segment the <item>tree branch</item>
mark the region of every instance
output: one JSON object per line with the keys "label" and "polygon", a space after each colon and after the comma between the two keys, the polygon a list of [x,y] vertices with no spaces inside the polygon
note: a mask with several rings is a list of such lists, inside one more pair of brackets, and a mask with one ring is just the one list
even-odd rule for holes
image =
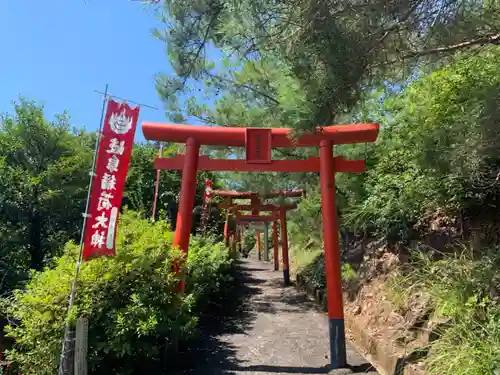
{"label": "tree branch", "polygon": [[437,47],[419,51],[415,51],[407,53],[398,58],[388,61],[372,65],[371,68],[375,68],[383,66],[391,65],[403,62],[410,59],[427,56],[436,55],[443,53],[452,52],[456,52],[464,49],[471,48],[478,45],[484,45],[488,44],[495,45],[500,44],[500,33],[496,33],[494,34],[490,34],[469,40],[454,44],[445,46]]}
{"label": "tree branch", "polygon": [[212,16],[201,41],[195,54],[187,71],[184,75],[182,84],[174,91],[178,92],[181,91],[185,86],[187,82],[193,71],[196,61],[200,56],[208,40],[210,32],[215,21],[221,10],[220,7]]}
{"label": "tree branch", "polygon": [[454,52],[463,49],[469,48],[477,45],[492,44],[500,44],[500,33],[493,34],[487,35],[474,39],[451,45],[439,47],[434,48],[420,51],[411,52],[407,54],[402,56],[401,60],[418,57],[433,55],[441,53],[450,52]]}
{"label": "tree branch", "polygon": [[254,92],[255,93],[262,96],[271,101],[277,105],[281,104],[280,103],[279,101],[268,94],[257,89],[247,84],[237,82],[228,78],[222,77],[219,76],[214,74],[207,71],[204,72],[209,76],[209,77],[214,78],[227,83],[233,84],[234,86],[244,88]]}

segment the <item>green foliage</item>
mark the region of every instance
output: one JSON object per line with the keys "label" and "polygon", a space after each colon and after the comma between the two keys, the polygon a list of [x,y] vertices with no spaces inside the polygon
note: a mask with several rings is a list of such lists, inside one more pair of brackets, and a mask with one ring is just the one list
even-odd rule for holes
{"label": "green foliage", "polygon": [[[14,106],[13,114],[5,114],[0,119],[0,240],[0,295],[7,294],[26,280],[30,269],[41,270],[53,256],[60,255],[60,251],[68,240],[78,240],[86,200],[95,136],[80,130],[71,129],[69,116],[65,113],[50,121],[44,117],[43,107],[21,98]],[[158,147],[149,143],[134,146],[124,194],[128,207],[150,216],[153,201],[156,172],[153,167],[153,160],[158,154]],[[161,171],[158,206],[162,208],[171,200],[177,200],[180,189],[180,173],[175,171]],[[210,178],[217,183],[215,176],[210,173],[199,173],[196,202],[199,203],[204,189],[204,178]],[[165,154],[172,154],[174,146],[166,144]]]}
{"label": "green foliage", "polygon": [[[500,51],[496,46],[474,56],[459,59],[447,67],[422,76],[398,93],[386,93],[378,105],[369,104],[374,117],[383,124],[381,134],[375,146],[361,147],[342,146],[339,152],[351,158],[366,159],[368,172],[355,176],[351,174],[339,175],[337,179],[343,228],[361,234],[368,232],[400,240],[408,235],[414,225],[427,212],[442,209],[453,214],[466,213],[471,217],[496,215],[498,204],[499,135],[500,113],[497,107],[491,104],[500,98],[500,72],[497,62]],[[500,333],[497,322],[500,312],[500,302],[498,298],[499,258],[495,252],[476,258],[463,255],[447,256],[435,262],[419,250],[408,274],[394,278],[388,286],[390,299],[401,310],[411,309],[410,301],[415,298],[428,299],[433,312],[430,320],[448,322],[435,330],[439,338],[430,344],[426,363],[429,374],[454,375],[494,374],[500,370]],[[319,200],[319,193],[311,192],[301,205],[290,224],[292,239],[303,245],[311,233],[307,229],[313,219],[320,225],[321,217],[316,210],[310,212],[311,202]],[[300,270],[315,286],[322,287],[325,283],[323,261],[309,260],[314,251],[299,246],[295,251],[294,260],[309,259]],[[354,271],[344,269],[343,280],[354,278]],[[317,243],[321,237],[320,233],[314,233]]]}
{"label": "green foliage", "polygon": [[[159,156],[159,148],[151,143],[135,144],[133,148],[129,170],[127,176],[125,195],[129,207],[137,211],[142,211],[151,214],[156,178],[156,171],[153,167],[153,162],[155,158]],[[162,207],[170,200],[177,200],[180,189],[181,177],[180,172],[164,170],[160,174],[158,207]],[[169,154],[168,147],[164,155]]]}
{"label": "green foliage", "polygon": [[[323,252],[319,250],[310,250],[308,251],[299,251],[295,253],[294,261],[295,265],[295,271],[308,281],[306,282],[316,288],[326,290],[325,260]],[[348,263],[342,263],[341,275],[342,281],[346,283],[357,279],[357,273]]]}
{"label": "green foliage", "polygon": [[2,282],[0,293],[8,292],[26,277],[29,268],[40,270],[47,260],[56,254],[65,242],[78,236],[81,223],[81,215],[84,210],[88,180],[88,172],[91,161],[92,138],[81,132],[71,130],[67,114],[58,115],[53,121],[48,121],[44,118],[43,107],[22,99],[14,107],[14,115],[3,115],[0,119],[0,239],[0,274]]}
{"label": "green foliage", "polygon": [[308,282],[308,283],[317,288],[324,289],[326,288],[326,278],[324,262],[324,256],[320,250],[316,250],[314,251],[305,251],[298,253],[302,255],[294,256],[294,263],[297,262],[296,267],[296,272],[301,274]]}
{"label": "green foliage", "polygon": [[420,252],[416,253],[406,273],[392,281],[390,297],[403,307],[408,308],[409,296],[418,293],[429,300],[433,312],[430,321],[449,321],[443,326],[438,328],[439,340],[432,342],[429,348],[429,354],[426,360],[429,373],[447,375],[474,375],[493,374],[500,369],[500,331],[498,327],[498,319],[500,315],[500,300],[498,296],[498,283],[500,279],[498,249],[494,250],[476,260],[466,253],[459,253],[445,257],[437,262]]}
{"label": "green foliage", "polygon": [[[151,215],[154,195],[156,176],[156,171],[153,166],[154,159],[159,156],[159,146],[151,143],[143,143],[141,144],[135,144],[133,150],[125,188],[125,198],[130,209],[145,212],[147,217]],[[178,201],[179,197],[181,182],[181,171],[163,170],[160,173],[157,208],[165,208],[169,201]],[[217,179],[214,173],[208,172],[199,172],[197,180],[197,191],[195,204],[201,204],[201,200],[205,186],[205,179],[210,179],[217,185]],[[172,157],[178,150],[175,144],[170,144],[166,143],[163,152],[163,157]]]}
{"label": "green foliage", "polygon": [[[427,213],[441,209],[453,215],[462,213],[471,218],[483,215],[498,217],[498,171],[500,166],[499,139],[500,112],[494,104],[500,100],[500,70],[497,63],[500,51],[496,46],[472,56],[462,56],[448,66],[419,77],[400,91],[382,90],[372,93],[346,119],[358,121],[374,119],[382,124],[381,133],[376,145],[339,146],[335,152],[351,159],[365,159],[367,166],[366,174],[337,174],[337,200],[342,229],[357,234],[373,234],[399,240],[407,238],[414,229],[414,224]],[[412,283],[400,278],[391,286],[393,300],[400,309],[406,307],[409,299],[421,292],[430,298],[435,312],[433,319],[450,319],[451,323],[439,330],[440,338],[431,345],[427,364],[431,374],[489,374],[499,370],[500,334],[495,320],[499,317],[500,307],[498,299],[492,291],[498,281],[498,257],[486,256],[480,259],[462,258],[448,258],[435,262],[424,257],[414,264]],[[308,194],[301,202],[298,209],[289,214],[290,241],[293,251],[292,261],[295,269],[317,287],[325,287],[324,261],[318,250],[322,243],[321,206],[317,176],[308,176],[302,180],[294,176],[281,174],[270,178],[267,183],[276,187],[295,185],[307,188]],[[349,281],[357,278],[354,270],[344,264],[343,279]],[[249,190],[261,186],[260,180],[247,179],[244,186]]]}
{"label": "green foliage", "polygon": [[223,243],[215,243],[213,239],[209,237],[193,237],[190,244],[187,267],[188,271],[186,278],[186,292],[192,294],[195,301],[195,307],[199,311],[210,303],[218,303],[219,299],[223,298],[226,290],[233,280],[230,271],[233,264],[232,260],[236,259],[236,254],[228,250]]}
{"label": "green foliage", "polygon": [[[309,186],[306,191],[306,197],[302,198],[297,209],[292,211],[287,215],[288,219],[288,226],[290,239],[292,246],[301,248],[306,247],[310,247],[313,245],[322,246],[322,235],[321,231],[315,231],[311,234],[311,228],[321,228],[322,219],[321,198],[319,191],[319,183],[317,178]],[[315,181],[318,185],[314,185]]]}
{"label": "green foliage", "polygon": [[[225,0],[207,2],[174,0],[165,2],[164,30],[156,30],[156,36],[166,43],[171,64],[176,75],[161,75],[158,79],[158,91],[168,105],[170,117],[175,121],[191,116],[213,123],[214,118],[204,98],[199,98],[199,91],[206,89],[206,95],[229,94],[230,98],[223,98],[217,118],[224,118],[226,111],[234,115],[238,113],[241,121],[232,123],[253,126],[258,119],[266,119],[265,126],[273,126],[278,121],[299,130],[309,130],[317,125],[331,124],[335,118],[353,107],[366,89],[389,78],[405,80],[421,62],[433,62],[458,50],[465,50],[481,44],[496,43],[498,20],[492,15],[498,12],[498,4],[490,1],[454,1],[436,5],[434,1],[422,0],[389,2],[382,0],[367,2],[351,0],[315,0],[284,2],[261,0],[245,0],[237,2]],[[208,59],[215,46],[225,56],[221,65]],[[240,94],[248,96],[250,107],[238,98]],[[180,92],[190,97],[187,101],[181,100]],[[223,125],[228,122],[214,122]]]}
{"label": "green foliage", "polygon": [[[496,181],[498,171],[500,138],[496,130],[500,122],[500,113],[493,103],[500,98],[500,71],[496,62],[500,52],[499,48],[492,48],[484,53],[461,59],[449,66],[422,78],[409,85],[401,94],[388,97],[382,110],[392,116],[383,124],[382,134],[376,146],[376,151],[371,151],[369,157],[373,166],[368,170],[364,183],[364,193],[349,198],[351,206],[346,217],[348,224],[355,229],[375,229],[384,235],[396,231],[401,238],[424,212],[440,207],[449,212],[456,212],[461,209],[472,209],[488,203],[494,205],[499,191]],[[359,180],[351,182],[343,180],[342,191],[349,191]]]}
{"label": "green foliage", "polygon": [[[494,103],[498,100],[500,73],[496,64],[499,54],[499,47],[492,47],[473,56],[462,56],[448,66],[420,77],[398,91],[388,86],[365,94],[364,100],[349,114],[342,117],[343,122],[376,120],[382,125],[377,144],[338,146],[335,152],[351,159],[361,159],[366,161],[367,172],[358,174],[348,173],[337,175],[337,203],[344,228],[359,233],[373,233],[396,239],[406,238],[411,232],[413,225],[424,213],[439,208],[456,215],[459,211],[484,210],[486,201],[493,211],[497,204],[498,188],[497,178],[499,165],[498,147],[500,142],[497,130],[500,121],[499,112]],[[258,174],[229,173],[225,179],[233,181],[232,188],[257,191],[298,187],[306,187],[309,192],[297,213],[293,213],[290,228],[294,240],[307,244],[311,227],[319,227],[321,221],[318,175],[294,173]],[[287,121],[275,121],[283,113],[277,105],[259,106],[260,114],[251,121],[251,108],[257,105],[248,91],[237,91],[219,101],[210,115],[212,120],[223,125],[234,123],[256,124],[264,122],[268,126],[283,126]],[[314,154],[314,150],[275,150],[274,158],[302,158]],[[273,65],[269,65],[269,69],[261,73],[270,76],[280,73],[272,70]],[[321,241],[321,231],[315,231],[314,240]],[[246,110],[236,111],[236,102],[241,103]],[[240,77],[248,73],[244,70]]]}
{"label": "green foliage", "polygon": [[[159,362],[176,337],[185,340],[194,334],[199,312],[210,300],[214,293],[223,293],[225,285],[231,280],[228,275],[232,261],[226,248],[208,241],[194,240],[185,268],[188,288],[184,297],[175,292],[176,279],[171,270],[172,262],[181,255],[172,249],[171,234],[165,222],[160,220],[153,224],[133,212],[125,212],[120,219],[120,227],[117,242],[117,256],[112,258],[97,258],[82,265],[78,285],[78,292],[71,318],[84,317],[89,318],[89,369],[94,374],[128,374],[142,370],[155,362]],[[70,243],[66,246],[64,255],[56,260],[56,267],[33,275],[25,290],[17,290],[12,297],[3,301],[6,314],[12,323],[7,329],[8,335],[16,340],[15,348],[7,353],[9,359],[20,364],[23,374],[54,374],[57,368],[71,281],[73,277],[76,257],[76,246]]]}
{"label": "green foliage", "polygon": [[251,230],[245,230],[243,233],[243,245],[245,250],[247,251],[251,251],[256,245],[257,241],[255,231]]}

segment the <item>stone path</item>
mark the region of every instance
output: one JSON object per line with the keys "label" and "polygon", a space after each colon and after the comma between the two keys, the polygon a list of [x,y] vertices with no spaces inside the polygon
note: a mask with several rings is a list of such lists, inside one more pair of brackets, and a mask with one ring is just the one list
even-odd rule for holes
{"label": "stone path", "polygon": [[[220,333],[210,334],[203,338],[203,345],[189,354],[189,368],[179,373],[201,375],[238,375],[329,374],[328,363],[329,343],[327,318],[325,314],[318,312],[305,295],[299,292],[293,287],[284,287],[282,281],[282,272],[272,271],[272,264],[253,260],[243,260],[241,266],[242,271],[238,296],[228,296],[230,305],[237,305],[237,313],[232,316],[218,316],[213,328]],[[353,348],[348,347],[348,361],[352,371],[341,370],[330,374],[377,374]]]}

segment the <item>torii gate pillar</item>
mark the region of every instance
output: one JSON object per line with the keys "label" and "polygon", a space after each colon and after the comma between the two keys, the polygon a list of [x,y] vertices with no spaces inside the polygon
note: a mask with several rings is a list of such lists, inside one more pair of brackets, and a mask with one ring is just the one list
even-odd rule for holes
{"label": "torii gate pillar", "polygon": [[325,268],[327,287],[327,294],[328,312],[330,336],[330,355],[332,368],[341,368],[346,365],[346,355],[345,340],[337,337],[345,337],[344,317],[343,306],[343,295],[341,277],[341,262],[336,205],[335,188],[335,172],[332,141],[322,140],[319,147],[320,159],[320,183],[322,206],[323,227]]}
{"label": "torii gate pillar", "polygon": [[[259,231],[255,231],[257,243],[256,241],[257,246],[258,260],[261,260],[262,249],[261,240],[261,232]],[[253,206],[257,206],[261,204],[260,198],[256,196],[252,196],[251,199],[251,205]],[[254,215],[258,216],[260,213],[260,211],[256,209],[252,208],[251,212],[253,216]]]}
{"label": "torii gate pillar", "polygon": [[287,229],[286,210],[282,209],[280,211],[281,230],[282,252],[282,265],[284,281],[285,286],[289,286],[290,284],[289,258],[288,242]]}
{"label": "torii gate pillar", "polygon": [[[186,140],[186,147],[184,164],[182,176],[178,215],[177,216],[177,226],[174,237],[173,246],[178,248],[183,252],[186,258],[188,252],[192,218],[192,212],[194,204],[196,191],[196,178],[197,176],[200,144],[195,138],[191,137]],[[181,279],[178,286],[179,292],[184,292],[184,280]],[[176,271],[180,270],[179,265],[175,265]]]}
{"label": "torii gate pillar", "polygon": [[[230,214],[229,216],[229,211],[226,211],[226,214],[224,228],[224,242],[226,246],[229,246],[229,220]],[[226,203],[229,205],[231,205],[232,201],[233,200],[229,197],[226,198]]]}
{"label": "torii gate pillar", "polygon": [[273,237],[274,263],[274,270],[277,271],[279,270],[279,246],[278,241],[279,243],[278,234],[278,222],[275,220],[273,223]]}

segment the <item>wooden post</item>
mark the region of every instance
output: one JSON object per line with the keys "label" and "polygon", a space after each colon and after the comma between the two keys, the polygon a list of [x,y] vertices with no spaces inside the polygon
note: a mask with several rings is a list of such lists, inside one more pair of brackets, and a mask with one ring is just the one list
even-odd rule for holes
{"label": "wooden post", "polygon": [[256,231],[257,244],[258,260],[261,260],[262,249],[261,242],[260,231]]}
{"label": "wooden post", "polygon": [[76,321],[75,346],[74,369],[74,375],[87,375],[87,361],[88,339],[88,318],[81,318]]}
{"label": "wooden post", "polygon": [[286,210],[282,209],[280,210],[281,224],[281,230],[282,252],[282,263],[283,273],[284,285],[286,286],[290,285],[289,261],[288,245],[287,236]]}
{"label": "wooden post", "polygon": [[[252,196],[251,197],[251,203],[252,207],[251,214],[254,215],[259,215],[260,213],[260,209],[259,211],[256,207],[260,205],[260,199],[258,196],[254,195]],[[257,249],[258,255],[258,260],[261,260],[261,253],[262,249],[261,242],[260,231],[256,230]]]}
{"label": "wooden post", "polygon": [[273,223],[273,235],[274,255],[274,270],[277,271],[279,270],[279,247],[278,228],[278,224],[276,220]]}
{"label": "wooden post", "polygon": [[[155,221],[156,219],[157,204],[159,189],[159,185],[161,169],[157,169],[156,172],[156,180],[155,184],[154,197],[152,213],[152,220]],[[163,155],[163,144],[160,144],[159,157],[161,158]]]}
{"label": "wooden post", "polygon": [[65,347],[66,351],[64,357],[63,369],[62,374],[65,375],[74,375],[74,368],[75,346],[75,332],[73,326],[68,333],[68,341]]}
{"label": "wooden post", "polygon": [[[224,228],[224,242],[227,247],[229,247],[229,222],[230,210],[228,209],[226,209],[226,214]],[[229,207],[231,205],[232,201],[233,200],[229,197],[226,197],[225,202],[226,200],[226,205]]]}
{"label": "wooden post", "polygon": [[267,220],[264,224],[265,228],[264,233],[264,259],[265,261],[269,261],[269,255],[268,230],[268,224]]}

